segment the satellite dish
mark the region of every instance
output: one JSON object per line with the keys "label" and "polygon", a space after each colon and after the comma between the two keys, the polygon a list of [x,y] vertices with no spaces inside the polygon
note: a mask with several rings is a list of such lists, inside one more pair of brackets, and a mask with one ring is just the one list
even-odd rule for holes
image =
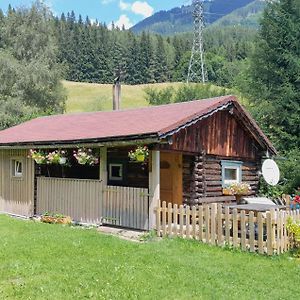
{"label": "satellite dish", "polygon": [[280,179],[280,171],[275,161],[271,159],[266,159],[268,160],[265,160],[262,166],[262,174],[265,180],[268,184],[273,186],[277,185]]}

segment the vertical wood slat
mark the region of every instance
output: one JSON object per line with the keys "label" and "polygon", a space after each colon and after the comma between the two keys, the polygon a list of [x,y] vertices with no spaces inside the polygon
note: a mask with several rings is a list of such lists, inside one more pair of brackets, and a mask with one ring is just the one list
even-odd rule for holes
{"label": "vertical wood slat", "polygon": [[244,252],[246,249],[246,217],[244,209],[243,211],[241,211],[240,223],[241,237],[241,248]]}
{"label": "vertical wood slat", "polygon": [[255,230],[254,217],[254,213],[252,210],[249,214],[249,240],[250,248],[250,252],[255,252],[255,247],[254,243],[255,237]]}
{"label": "vertical wood slat", "polygon": [[209,219],[210,213],[210,209],[209,205],[205,205],[204,210],[205,214],[204,212],[205,226],[205,239],[206,243],[209,243],[210,241],[210,217]]}
{"label": "vertical wood slat", "polygon": [[266,226],[267,240],[267,253],[268,255],[272,255],[273,253],[273,249],[272,245],[273,241],[272,226],[272,217],[271,212],[267,212],[267,216],[266,220],[267,222]]}
{"label": "vertical wood slat", "polygon": [[263,228],[263,221],[262,214],[260,211],[257,216],[258,222],[257,220],[258,228],[258,251],[261,255],[262,254],[264,253],[263,244],[263,233],[264,235]]}
{"label": "vertical wood slat", "polygon": [[190,212],[190,208],[188,205],[186,208],[186,238],[189,239],[190,237],[190,216],[191,216]]}
{"label": "vertical wood slat", "polygon": [[225,240],[227,245],[230,245],[230,230],[232,227],[232,223],[230,221],[229,207],[227,205],[225,208]]}
{"label": "vertical wood slat", "polygon": [[174,227],[173,231],[175,236],[179,235],[178,234],[178,206],[179,205],[175,204],[173,210],[173,223],[174,223],[173,227],[174,225],[173,229]]}
{"label": "vertical wood slat", "polygon": [[223,227],[222,210],[222,206],[223,205],[219,204],[217,206],[217,237],[218,245],[221,246],[223,245]]}
{"label": "vertical wood slat", "polygon": [[[33,215],[34,211],[34,161],[28,157],[28,150],[16,150],[12,149],[10,150],[0,150],[1,159],[0,160],[1,179],[0,190],[0,212],[9,213],[28,217]],[[12,177],[12,159],[21,159],[23,164],[23,174],[22,178]]]}
{"label": "vertical wood slat", "polygon": [[[185,208],[181,205],[178,212],[177,205],[168,204],[165,217],[168,220],[172,220],[172,224],[168,221],[165,226],[160,225],[160,230],[186,238],[194,238],[205,243],[222,245],[224,241],[229,245],[253,252],[257,251],[261,254],[265,253],[269,255],[274,255],[274,249],[277,254],[283,253],[288,250],[290,245],[288,233],[286,227],[288,217],[291,216],[295,221],[300,220],[300,210],[289,212],[272,210],[264,214],[260,211],[255,218],[254,211],[250,211],[248,215],[243,211],[239,212],[234,208],[231,213],[226,205],[224,209],[221,205],[205,205],[191,208],[188,206]],[[162,219],[161,215],[157,215],[158,219]]]}
{"label": "vertical wood slat", "polygon": [[179,210],[180,214],[179,215],[179,228],[180,226],[179,231],[180,237],[183,237],[184,235],[184,210],[183,205],[180,205]]}
{"label": "vertical wood slat", "polygon": [[200,206],[199,209],[199,216],[198,220],[199,224],[199,241],[201,241],[202,243],[203,239],[203,206]]}
{"label": "vertical wood slat", "polygon": [[168,203],[168,233],[171,237],[172,233],[172,203]]}
{"label": "vertical wood slat", "polygon": [[156,212],[156,227],[157,235],[160,236],[161,230],[161,206],[159,201],[159,206],[155,209],[157,209]]}
{"label": "vertical wood slat", "polygon": [[233,231],[233,247],[238,247],[238,216],[237,209],[233,209],[233,219],[232,223]]}
{"label": "vertical wood slat", "polygon": [[211,207],[211,211],[210,209],[211,215],[210,219],[211,221],[211,244],[214,245],[216,244],[216,204],[212,204]]}
{"label": "vertical wood slat", "polygon": [[166,235],[166,212],[167,214],[166,209],[166,202],[163,202],[162,205],[162,236],[165,237]]}
{"label": "vertical wood slat", "polygon": [[148,220],[149,206],[148,193],[148,189],[134,188],[128,187],[110,186],[105,187],[104,207],[102,211],[103,213],[104,224],[108,224],[137,229],[148,230],[149,218]]}
{"label": "vertical wood slat", "polygon": [[197,213],[196,208],[194,205],[192,208],[192,238],[195,239],[196,239],[197,235],[196,226],[196,217]]}
{"label": "vertical wood slat", "polygon": [[55,213],[59,213],[71,216],[73,220],[88,223],[99,223],[101,219],[101,212],[99,204],[97,203],[102,202],[102,194],[103,186],[101,182],[96,180],[85,180],[67,179],[53,178],[39,177],[37,180],[37,213],[42,214],[46,212]]}

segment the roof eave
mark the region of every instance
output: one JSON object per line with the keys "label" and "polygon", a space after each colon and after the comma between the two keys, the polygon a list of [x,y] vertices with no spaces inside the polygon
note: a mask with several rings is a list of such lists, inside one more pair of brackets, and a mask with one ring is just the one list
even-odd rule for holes
{"label": "roof eave", "polygon": [[151,134],[137,135],[118,137],[97,138],[89,139],[69,140],[53,141],[23,142],[19,143],[6,143],[0,144],[0,149],[29,149],[34,148],[38,149],[55,147],[68,148],[72,148],[78,146],[95,147],[95,146],[99,147],[103,147],[124,146],[134,144],[148,144],[157,143],[161,141],[157,133],[149,133]]}

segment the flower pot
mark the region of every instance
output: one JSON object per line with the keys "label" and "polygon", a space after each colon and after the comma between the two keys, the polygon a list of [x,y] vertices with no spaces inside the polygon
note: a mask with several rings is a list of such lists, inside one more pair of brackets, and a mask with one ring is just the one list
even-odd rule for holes
{"label": "flower pot", "polygon": [[59,160],[59,164],[62,165],[66,164],[67,160],[66,157],[61,157]]}
{"label": "flower pot", "polygon": [[145,160],[145,155],[143,154],[140,154],[136,155],[136,160],[139,162],[144,162]]}
{"label": "flower pot", "polygon": [[235,195],[237,204],[244,204],[245,203],[243,199],[242,198],[247,195],[239,194],[237,194]]}
{"label": "flower pot", "polygon": [[42,164],[46,161],[43,159],[35,159],[35,162],[38,164]]}

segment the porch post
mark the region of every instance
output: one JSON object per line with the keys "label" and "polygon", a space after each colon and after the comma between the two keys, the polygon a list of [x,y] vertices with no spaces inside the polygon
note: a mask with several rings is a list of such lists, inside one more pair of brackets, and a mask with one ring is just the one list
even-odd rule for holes
{"label": "porch post", "polygon": [[100,180],[102,180],[104,186],[107,186],[107,147],[101,147],[100,150]]}
{"label": "porch post", "polygon": [[156,222],[156,214],[154,210],[159,205],[160,195],[160,151],[152,151],[152,159],[150,172],[149,177],[149,189],[150,193],[149,210],[149,228],[150,230],[155,228]]}

